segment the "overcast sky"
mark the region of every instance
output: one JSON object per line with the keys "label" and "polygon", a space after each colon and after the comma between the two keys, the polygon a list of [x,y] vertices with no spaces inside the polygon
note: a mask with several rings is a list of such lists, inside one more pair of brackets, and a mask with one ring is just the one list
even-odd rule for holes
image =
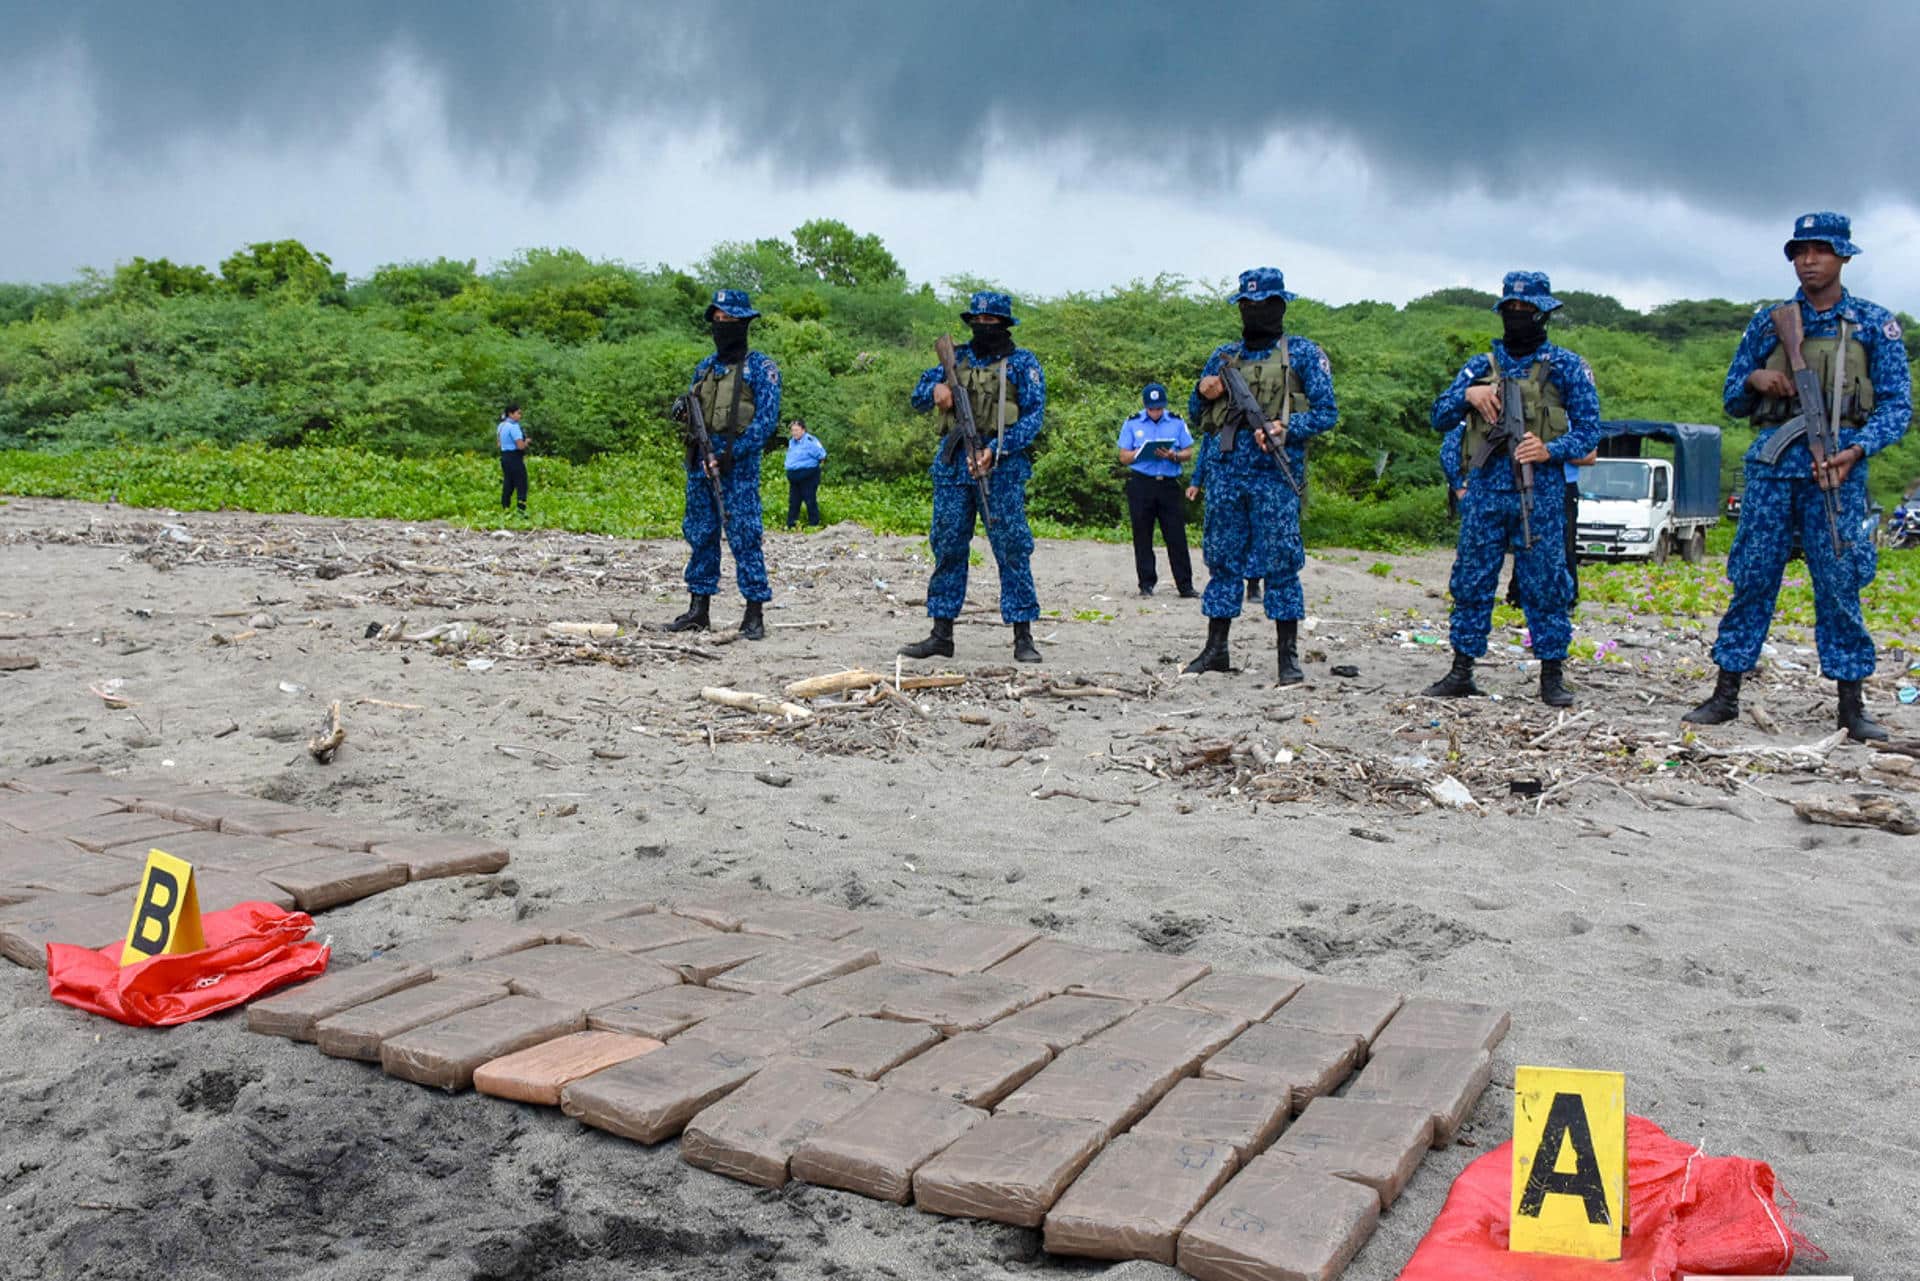
{"label": "overcast sky", "polygon": [[1027,295],[1098,289],[1166,271],[1206,280],[1270,262],[1302,293],[1335,302],[1406,299],[1449,284],[1494,288],[1508,267],[1546,269],[1559,287],[1610,292],[1639,307],[1676,297],[1756,298],[1792,290],[1780,246],[1796,213],[1823,207],[1850,212],[1864,253],[1847,272],[1852,288],[1898,310],[1920,310],[1919,3],[1858,0],[1841,7],[1761,0],[1601,0],[1569,4],[1364,0],[1218,5],[1169,1],[927,5],[914,0],[735,0],[722,6],[666,1],[327,0],[306,6],[220,0],[0,0],[0,280],[55,280],[138,255],[212,264],[246,242],[297,237],[358,277],[382,263],[444,255],[488,264],[527,246],[566,246],[639,264],[691,265],[716,242],[782,234],[812,216],[879,233],[916,282],[984,275]]}

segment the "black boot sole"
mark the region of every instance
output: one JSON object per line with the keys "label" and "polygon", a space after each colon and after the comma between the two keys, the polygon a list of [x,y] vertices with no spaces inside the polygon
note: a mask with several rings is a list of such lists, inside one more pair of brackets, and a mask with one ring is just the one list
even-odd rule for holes
{"label": "black boot sole", "polygon": [[922,642],[901,647],[898,653],[904,657],[918,659],[937,657],[952,658],[956,652],[951,642],[932,644]]}

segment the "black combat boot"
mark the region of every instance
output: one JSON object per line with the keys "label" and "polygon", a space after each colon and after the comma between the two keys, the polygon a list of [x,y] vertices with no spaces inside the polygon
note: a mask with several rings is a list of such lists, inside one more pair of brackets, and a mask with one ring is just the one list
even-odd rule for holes
{"label": "black combat boot", "polygon": [[929,636],[921,641],[902,646],[899,652],[904,657],[923,659],[938,656],[952,658],[955,652],[952,619],[934,618],[932,622],[932,630]]}
{"label": "black combat boot", "polygon": [[1844,681],[1837,682],[1839,695],[1837,725],[1845,729],[1851,741],[1885,741],[1889,736],[1887,730],[1876,722],[1865,710],[1861,681]]}
{"label": "black combat boot", "polygon": [[1476,696],[1482,693],[1472,678],[1475,660],[1471,657],[1455,651],[1452,666],[1446,676],[1422,690],[1423,696],[1449,698]]}
{"label": "black combat boot", "polygon": [[710,596],[694,594],[690,597],[689,608],[666,625],[668,632],[680,632],[694,630],[706,630],[710,628],[709,608]]}
{"label": "black combat boot", "polygon": [[761,602],[748,601],[739,631],[742,638],[751,641],[763,640],[767,636],[763,618],[763,607]]}
{"label": "black combat boot", "polygon": [[1208,638],[1200,654],[1184,668],[1184,673],[1230,672],[1229,647],[1229,636],[1232,620],[1228,618],[1209,618]]}
{"label": "black combat boot", "polygon": [[1713,693],[1707,700],[1681,717],[1684,722],[1698,724],[1720,724],[1735,720],[1739,715],[1739,695],[1744,673],[1720,669]]}
{"label": "black combat boot", "polygon": [[1262,601],[1263,595],[1263,580],[1255,578],[1247,581],[1245,598],[1248,603],[1257,603]]}
{"label": "black combat boot", "polygon": [[1571,706],[1575,700],[1563,682],[1563,660],[1542,660],[1539,687],[1541,700],[1549,706],[1558,707]]}
{"label": "black combat boot", "polygon": [[1013,626],[1014,640],[1013,645],[1016,662],[1037,663],[1042,661],[1042,656],[1034,644],[1032,638],[1030,622],[1015,622]]}
{"label": "black combat boot", "polygon": [[1298,620],[1276,620],[1277,674],[1277,685],[1284,686],[1302,683],[1305,678],[1297,658]]}

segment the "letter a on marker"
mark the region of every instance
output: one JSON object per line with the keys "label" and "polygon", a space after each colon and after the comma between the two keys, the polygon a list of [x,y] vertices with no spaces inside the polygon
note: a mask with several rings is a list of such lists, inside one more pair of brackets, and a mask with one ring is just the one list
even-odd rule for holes
{"label": "letter a on marker", "polygon": [[188,862],[152,848],[137,890],[135,905],[120,958],[123,968],[161,955],[189,954],[206,948],[193,870]]}
{"label": "letter a on marker", "polygon": [[1620,1073],[1524,1067],[1516,1069],[1510,1250],[1617,1261],[1627,1217],[1624,1076]]}

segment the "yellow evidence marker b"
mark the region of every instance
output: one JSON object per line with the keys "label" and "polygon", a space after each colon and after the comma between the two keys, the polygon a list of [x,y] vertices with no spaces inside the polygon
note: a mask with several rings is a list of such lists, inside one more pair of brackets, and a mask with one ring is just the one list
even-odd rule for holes
{"label": "yellow evidence marker b", "polygon": [[206,948],[192,865],[158,849],[151,849],[137,892],[136,902],[123,947],[120,964],[124,967],[161,955],[183,955]]}
{"label": "yellow evidence marker b", "polygon": [[1625,1077],[1622,1073],[1520,1066],[1516,1070],[1509,1251],[1553,1254],[1603,1260],[1619,1260],[1627,1216]]}

